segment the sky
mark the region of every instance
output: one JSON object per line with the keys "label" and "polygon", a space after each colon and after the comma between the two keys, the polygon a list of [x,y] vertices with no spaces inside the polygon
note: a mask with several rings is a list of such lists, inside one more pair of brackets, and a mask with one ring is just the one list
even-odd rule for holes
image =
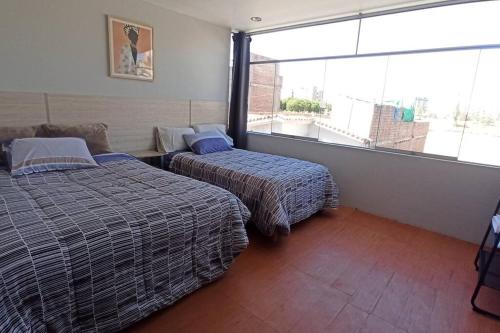
{"label": "sky", "polygon": [[[296,97],[310,98],[314,85],[324,92],[324,99],[329,102],[339,95],[346,95],[376,102],[399,100],[405,106],[411,106],[416,96],[429,98],[429,110],[440,116],[448,115],[456,110],[457,103],[465,112],[471,104],[471,110],[483,110],[494,117],[500,114],[500,102],[497,97],[500,77],[500,49],[490,49],[434,53],[318,61],[279,63],[280,73],[283,77],[282,97],[291,96],[292,89]],[[488,1],[479,3],[443,7],[364,19],[361,24],[358,54],[391,51],[486,44],[500,44],[500,1]],[[277,59],[298,58],[351,54],[355,54],[359,20],[252,36],[251,52]]]}

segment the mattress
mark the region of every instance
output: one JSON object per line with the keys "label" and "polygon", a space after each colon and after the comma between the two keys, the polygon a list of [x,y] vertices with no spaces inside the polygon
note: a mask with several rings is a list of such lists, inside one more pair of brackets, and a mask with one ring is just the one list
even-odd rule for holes
{"label": "mattress", "polygon": [[322,165],[297,159],[237,149],[233,150],[202,155],[197,155],[191,152],[180,152],[167,155],[166,164],[170,171],[215,185],[225,189],[238,196],[250,210],[252,214],[251,220],[264,235],[272,236],[276,233],[287,235],[290,231],[290,226],[307,218],[323,208],[336,208],[339,204],[339,192],[338,187],[328,169]]}
{"label": "mattress", "polygon": [[96,158],[101,167],[88,169],[48,172],[12,178],[4,169],[0,171],[0,332],[114,332],[124,328],[157,310],[172,304],[181,297],[220,277],[230,266],[248,242],[244,226],[250,215],[248,210],[236,196],[220,188],[158,169],[127,156],[113,154]]}

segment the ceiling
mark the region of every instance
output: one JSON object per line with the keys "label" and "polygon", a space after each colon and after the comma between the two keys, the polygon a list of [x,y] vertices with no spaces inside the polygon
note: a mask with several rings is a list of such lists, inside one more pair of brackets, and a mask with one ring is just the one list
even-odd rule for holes
{"label": "ceiling", "polygon": [[[427,0],[421,1],[397,0],[144,0],[173,11],[237,30],[250,31],[307,21],[368,11],[380,8],[397,7],[406,4],[414,4],[432,1]],[[249,19],[253,16],[263,17],[261,22],[253,22]]]}

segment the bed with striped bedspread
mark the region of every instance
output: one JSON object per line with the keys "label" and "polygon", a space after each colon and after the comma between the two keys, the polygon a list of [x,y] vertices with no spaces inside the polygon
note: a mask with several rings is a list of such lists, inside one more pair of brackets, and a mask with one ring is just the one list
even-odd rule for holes
{"label": "bed with striped bedspread", "polygon": [[0,332],[115,332],[172,303],[222,275],[248,243],[244,227],[250,213],[237,197],[220,188],[154,168],[134,159],[116,157],[102,160],[100,167],[80,170],[48,172],[13,178],[4,170],[0,170]]}
{"label": "bed with striped bedspread", "polygon": [[323,165],[297,159],[237,149],[228,151],[199,155],[189,152],[173,153],[167,157],[168,170],[186,176],[213,184],[225,189],[238,196],[250,210],[252,214],[251,220],[263,234],[271,236],[276,233],[283,234],[289,234],[291,225],[307,218],[323,208],[336,208],[339,204],[339,190],[329,170]]}

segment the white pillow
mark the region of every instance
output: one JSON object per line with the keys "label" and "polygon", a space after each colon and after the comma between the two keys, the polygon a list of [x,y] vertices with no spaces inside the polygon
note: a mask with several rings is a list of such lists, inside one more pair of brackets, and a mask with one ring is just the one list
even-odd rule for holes
{"label": "white pillow", "polygon": [[85,140],[78,138],[26,138],[22,139],[15,139],[8,148],[11,168],[11,174],[14,176],[24,175],[33,173],[60,170],[76,169],[94,167],[99,166],[92,157],[87,147]]}
{"label": "white pillow", "polygon": [[157,145],[157,150],[162,153],[168,153],[176,151],[185,150],[189,149],[184,140],[183,135],[195,134],[195,131],[191,128],[179,128],[161,127],[157,127],[156,139]]}
{"label": "white pillow", "polygon": [[228,143],[232,146],[234,145],[233,140],[231,137],[226,134],[226,125],[224,124],[200,124],[198,125],[194,125],[192,126],[195,132],[198,133],[214,131],[216,131],[222,134],[226,139]]}

